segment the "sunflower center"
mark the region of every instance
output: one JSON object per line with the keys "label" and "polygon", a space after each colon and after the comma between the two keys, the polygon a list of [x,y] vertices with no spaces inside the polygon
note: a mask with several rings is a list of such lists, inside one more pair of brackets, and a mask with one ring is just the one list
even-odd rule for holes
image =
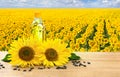
{"label": "sunflower center", "polygon": [[52,48],[50,48],[46,50],[45,55],[48,61],[56,61],[58,59],[58,55],[56,50]]}
{"label": "sunflower center", "polygon": [[22,47],[19,51],[19,56],[22,60],[29,61],[33,59],[34,58],[34,54],[35,54],[33,49],[30,47],[24,46],[26,47]]}

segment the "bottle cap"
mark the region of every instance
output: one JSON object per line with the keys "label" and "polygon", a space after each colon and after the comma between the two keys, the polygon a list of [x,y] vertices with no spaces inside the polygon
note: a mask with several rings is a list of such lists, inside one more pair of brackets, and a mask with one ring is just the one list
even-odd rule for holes
{"label": "bottle cap", "polygon": [[38,13],[35,13],[35,17],[38,18],[40,17],[40,13],[36,12]]}

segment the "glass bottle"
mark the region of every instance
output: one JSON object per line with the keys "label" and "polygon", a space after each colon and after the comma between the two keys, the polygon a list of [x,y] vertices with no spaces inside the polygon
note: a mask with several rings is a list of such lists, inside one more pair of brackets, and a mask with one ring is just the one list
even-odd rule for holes
{"label": "glass bottle", "polygon": [[31,28],[32,26],[32,31],[31,32],[34,38],[36,38],[40,40],[42,39],[43,42],[46,38],[45,34],[46,36],[46,31],[45,26],[44,26],[41,18],[40,17],[40,13],[35,13],[34,17],[35,15],[35,17],[32,23]]}

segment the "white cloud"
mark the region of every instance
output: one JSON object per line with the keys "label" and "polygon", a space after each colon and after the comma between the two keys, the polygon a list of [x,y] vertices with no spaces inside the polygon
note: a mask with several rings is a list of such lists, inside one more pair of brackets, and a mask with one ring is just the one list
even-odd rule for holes
{"label": "white cloud", "polygon": [[101,3],[104,7],[108,7],[112,5],[112,1],[110,0],[104,0],[100,1],[103,3]]}
{"label": "white cloud", "polygon": [[120,0],[102,0],[102,5],[103,3],[104,7],[120,7]]}
{"label": "white cloud", "polygon": [[120,5],[120,0],[116,0],[115,3],[116,5]]}
{"label": "white cloud", "polygon": [[55,0],[58,2],[56,3],[60,3],[65,7],[83,7],[84,5],[84,3],[80,0]]}
{"label": "white cloud", "polygon": [[21,2],[27,2],[27,0],[18,0]]}
{"label": "white cloud", "polygon": [[102,3],[108,3],[110,1],[108,0],[102,0]]}

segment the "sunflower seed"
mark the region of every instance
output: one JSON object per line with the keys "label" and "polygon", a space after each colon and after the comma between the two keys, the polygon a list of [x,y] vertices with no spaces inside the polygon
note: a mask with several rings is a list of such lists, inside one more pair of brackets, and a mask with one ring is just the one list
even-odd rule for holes
{"label": "sunflower seed", "polygon": [[76,61],[76,63],[80,63],[80,61]]}
{"label": "sunflower seed", "polygon": [[16,68],[19,68],[19,66],[16,66]]}
{"label": "sunflower seed", "polygon": [[86,63],[84,60],[83,63]]}
{"label": "sunflower seed", "polygon": [[92,64],[89,62],[87,62],[87,64]]}
{"label": "sunflower seed", "polygon": [[2,68],[5,68],[3,65]]}
{"label": "sunflower seed", "polygon": [[60,69],[62,67],[57,66],[59,67],[56,67],[56,69]]}
{"label": "sunflower seed", "polygon": [[72,60],[72,63],[75,63],[75,60]]}
{"label": "sunflower seed", "polygon": [[67,69],[67,66],[64,66],[64,69]]}
{"label": "sunflower seed", "polygon": [[86,67],[86,65],[82,65],[85,67]]}
{"label": "sunflower seed", "polygon": [[30,68],[28,71],[32,71]]}
{"label": "sunflower seed", "polygon": [[81,62],[80,64],[79,62],[79,66],[82,66]]}
{"label": "sunflower seed", "polygon": [[15,70],[17,70],[17,68],[12,69]]}
{"label": "sunflower seed", "polygon": [[73,66],[80,66],[76,64],[76,65]]}
{"label": "sunflower seed", "polygon": [[34,67],[29,68],[32,69],[34,69]]}
{"label": "sunflower seed", "polygon": [[3,64],[0,65],[1,66],[3,66]]}
{"label": "sunflower seed", "polygon": [[50,67],[47,68],[50,69]]}
{"label": "sunflower seed", "polygon": [[43,69],[45,68],[39,67],[37,68],[39,69]]}
{"label": "sunflower seed", "polygon": [[26,70],[23,70],[23,72],[26,72]]}
{"label": "sunflower seed", "polygon": [[58,69],[67,69],[67,66],[61,66],[63,67],[58,66],[58,67],[55,68]]}
{"label": "sunflower seed", "polygon": [[20,69],[17,70],[20,71]]}

